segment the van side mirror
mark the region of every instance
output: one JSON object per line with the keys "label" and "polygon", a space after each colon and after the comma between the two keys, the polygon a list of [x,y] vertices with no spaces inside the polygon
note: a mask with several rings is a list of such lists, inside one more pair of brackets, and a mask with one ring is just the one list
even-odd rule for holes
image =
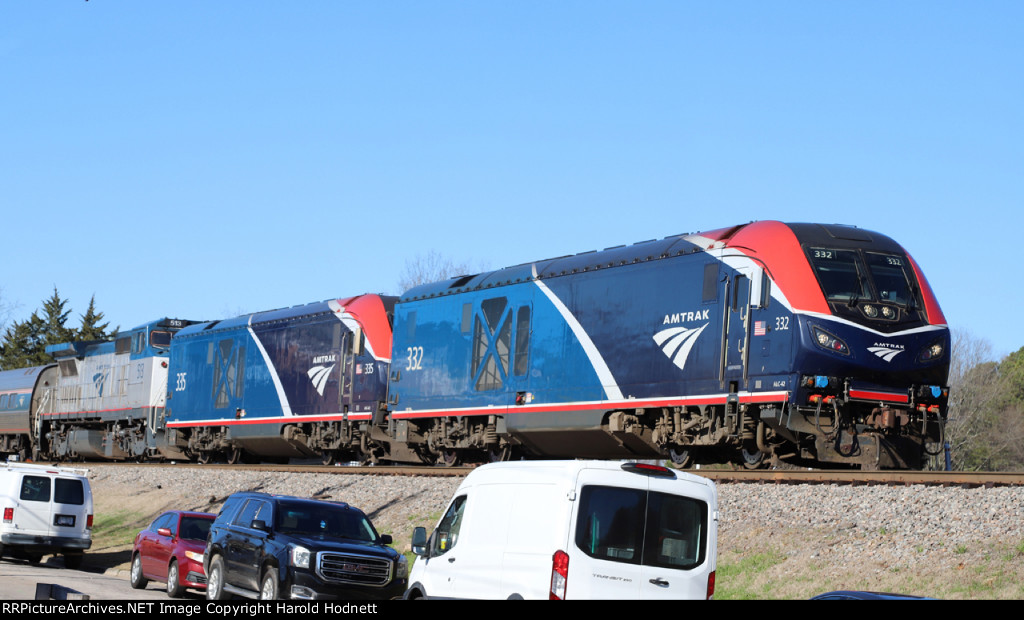
{"label": "van side mirror", "polygon": [[425,557],[427,556],[427,538],[426,529],[423,527],[416,527],[413,532],[411,545],[413,553],[418,556]]}

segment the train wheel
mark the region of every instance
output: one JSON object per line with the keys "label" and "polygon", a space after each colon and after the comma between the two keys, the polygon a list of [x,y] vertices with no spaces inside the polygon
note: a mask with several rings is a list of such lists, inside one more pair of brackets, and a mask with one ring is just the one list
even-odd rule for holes
{"label": "train wheel", "polygon": [[226,458],[227,464],[232,465],[236,465],[242,463],[244,458],[244,453],[242,449],[236,447],[227,451]]}
{"label": "train wheel", "polygon": [[321,463],[325,466],[330,466],[336,464],[338,460],[337,456],[335,451],[331,450],[323,450],[321,453]]}
{"label": "train wheel", "polygon": [[459,465],[461,460],[456,450],[444,450],[441,455],[441,462],[446,467],[453,467]]}
{"label": "train wheel", "polygon": [[686,448],[680,447],[673,447],[669,449],[669,457],[675,467],[680,468],[687,468],[694,464],[696,451],[694,448],[690,447]]}
{"label": "train wheel", "polygon": [[759,469],[765,465],[765,454],[759,450],[754,449],[753,451],[743,448],[741,451],[742,464],[747,469]]}
{"label": "train wheel", "polygon": [[209,464],[212,459],[210,451],[200,451],[196,458],[197,463],[202,464]]}
{"label": "train wheel", "polygon": [[505,446],[488,450],[487,457],[489,462],[503,462],[511,460],[512,456],[512,447],[507,445]]}

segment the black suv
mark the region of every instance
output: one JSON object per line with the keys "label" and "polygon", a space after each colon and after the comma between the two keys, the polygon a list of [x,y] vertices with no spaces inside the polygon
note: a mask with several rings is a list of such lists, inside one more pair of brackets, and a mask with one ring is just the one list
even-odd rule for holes
{"label": "black suv", "polygon": [[208,599],[221,599],[232,593],[251,598],[273,599],[278,597],[300,599],[327,598],[362,599],[387,599],[401,597],[407,585],[407,560],[390,546],[391,536],[379,535],[363,511],[343,503],[274,495],[254,492],[242,492],[229,496],[209,532],[204,559]]}

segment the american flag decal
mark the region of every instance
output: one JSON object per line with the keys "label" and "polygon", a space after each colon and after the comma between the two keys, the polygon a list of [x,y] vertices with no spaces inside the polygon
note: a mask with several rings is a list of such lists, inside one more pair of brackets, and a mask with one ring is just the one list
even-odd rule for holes
{"label": "american flag decal", "polygon": [[766,321],[756,321],[754,325],[754,336],[762,336],[766,335],[767,331]]}

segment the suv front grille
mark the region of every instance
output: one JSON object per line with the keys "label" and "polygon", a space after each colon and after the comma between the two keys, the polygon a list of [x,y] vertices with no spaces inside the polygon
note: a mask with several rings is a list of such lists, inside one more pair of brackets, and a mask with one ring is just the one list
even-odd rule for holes
{"label": "suv front grille", "polygon": [[388,560],[364,556],[331,552],[321,552],[318,558],[317,573],[324,581],[349,583],[362,585],[381,586],[386,585],[391,579],[392,563]]}

